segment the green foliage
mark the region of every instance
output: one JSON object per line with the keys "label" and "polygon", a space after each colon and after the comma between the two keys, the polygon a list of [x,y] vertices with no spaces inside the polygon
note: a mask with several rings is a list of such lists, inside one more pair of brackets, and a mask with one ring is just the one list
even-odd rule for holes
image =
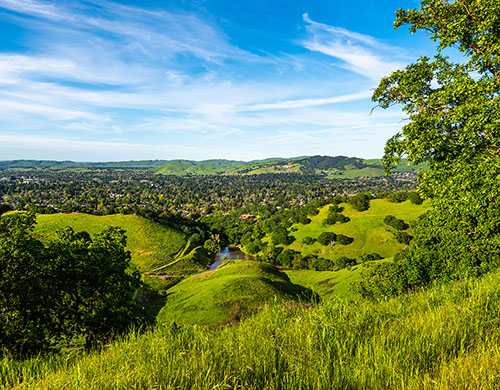
{"label": "green foliage", "polygon": [[331,243],[336,241],[337,237],[337,236],[335,233],[331,232],[323,232],[318,236],[317,240],[320,244],[325,246],[330,244]]}
{"label": "green foliage", "polygon": [[395,217],[391,215],[389,215],[384,218],[384,223],[398,230],[405,230],[409,228],[409,225],[402,220]]}
{"label": "green foliage", "polygon": [[342,234],[338,234],[336,238],[337,243],[341,244],[342,245],[347,245],[351,244],[354,240],[353,238]]}
{"label": "green foliage", "polygon": [[300,252],[288,249],[283,251],[276,257],[276,262],[288,268],[292,268],[293,266],[294,259],[300,257]]}
{"label": "green foliage", "polygon": [[410,192],[408,198],[413,204],[419,205],[423,203],[423,200],[417,192]]}
{"label": "green foliage", "polygon": [[312,237],[308,236],[307,236],[302,240],[303,244],[307,245],[311,245],[315,243],[316,241],[317,240]]}
{"label": "green foliage", "polygon": [[356,260],[358,264],[361,264],[370,261],[374,261],[383,259],[383,258],[380,254],[376,253],[371,253],[363,255],[362,255],[357,258]]}
{"label": "green foliage", "polygon": [[342,257],[337,258],[334,263],[335,267],[336,271],[337,270],[353,266],[357,264],[357,263],[356,259],[349,258],[345,256],[340,256]]}
{"label": "green foliage", "polygon": [[333,270],[334,266],[334,265],[329,259],[321,258],[317,258],[312,261],[312,269],[316,270],[317,271],[329,271]]}
{"label": "green foliage", "polygon": [[[429,33],[438,46],[435,58],[422,57],[415,63],[384,78],[372,97],[383,108],[400,103],[410,120],[399,133],[387,142],[384,159],[387,170],[405,154],[413,163],[428,162],[430,170],[420,175],[421,194],[432,199],[433,209],[420,221],[409,249],[402,257],[398,266],[406,282],[399,290],[424,285],[435,279],[449,279],[481,274],[499,265],[500,253],[500,183],[499,179],[500,165],[500,135],[498,123],[500,119],[500,3],[493,1],[458,0],[451,3],[438,0],[423,0],[420,9],[397,12],[396,27],[408,24],[412,32],[422,30]],[[466,60],[459,64],[450,62],[441,51],[450,47],[458,48]]]}
{"label": "green foliage", "polygon": [[405,232],[401,231],[397,231],[395,232],[394,233],[395,239],[400,243],[402,244],[409,245],[411,241],[413,238],[414,237]]}
{"label": "green foliage", "polygon": [[370,198],[367,194],[363,193],[360,193],[350,198],[349,197],[348,201],[355,210],[359,211],[363,211],[367,210],[370,206]]}
{"label": "green foliage", "polygon": [[86,232],[75,233],[70,227],[61,231],[58,238],[44,243],[33,236],[35,217],[29,214],[17,213],[0,217],[0,314],[0,343],[7,351],[21,355],[29,354],[55,346],[62,341],[84,335],[87,348],[121,331],[140,318],[138,310],[132,300],[132,292],[140,286],[139,274],[129,272],[130,253],[125,250],[126,239],[123,231],[117,228],[110,228],[92,237]]}
{"label": "green foliage", "polygon": [[291,237],[286,229],[287,228],[279,227],[272,233],[271,239],[273,244],[276,245],[280,244],[285,245],[290,245],[295,239],[292,235]]}

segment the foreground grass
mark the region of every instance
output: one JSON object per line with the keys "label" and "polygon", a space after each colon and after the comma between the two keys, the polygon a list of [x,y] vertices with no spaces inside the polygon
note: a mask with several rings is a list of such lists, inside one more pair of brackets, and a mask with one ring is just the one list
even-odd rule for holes
{"label": "foreground grass", "polygon": [[133,334],[101,351],[82,356],[39,359],[18,363],[6,358],[0,361],[0,382],[3,388],[40,389],[319,389],[495,389],[500,387],[500,273],[494,273],[480,280],[465,281],[443,286],[378,303],[352,303],[338,299],[327,301],[311,308],[287,304],[271,306],[237,326],[216,330],[195,326],[178,327],[168,324],[141,335]]}

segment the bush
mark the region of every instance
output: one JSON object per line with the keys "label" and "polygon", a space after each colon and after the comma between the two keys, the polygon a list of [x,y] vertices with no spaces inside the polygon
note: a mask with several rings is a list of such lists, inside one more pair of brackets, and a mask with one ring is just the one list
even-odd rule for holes
{"label": "bush", "polygon": [[357,264],[356,259],[349,258],[345,256],[340,256],[342,257],[337,258],[334,263],[335,265],[335,269],[341,269],[352,266]]}
{"label": "bush", "polygon": [[339,234],[338,236],[337,234],[336,240],[339,244],[343,245],[347,245],[353,242],[355,240],[351,237],[345,236],[346,235]]}
{"label": "bush", "polygon": [[330,244],[332,242],[336,241],[337,237],[337,236],[335,233],[331,232],[324,232],[320,234],[317,240],[319,243],[325,246]]}
{"label": "bush", "polygon": [[408,197],[408,193],[404,192],[395,192],[387,195],[386,199],[391,202],[396,203],[400,203],[406,201]]}
{"label": "bush", "polygon": [[316,239],[313,238],[309,236],[308,236],[304,237],[304,238],[302,242],[306,245],[310,245],[314,244],[315,241],[316,243]]}
{"label": "bush", "polygon": [[288,249],[283,251],[277,256],[276,261],[277,263],[282,265],[283,266],[288,268],[292,268],[293,266],[293,262],[296,257],[300,256],[300,253],[294,250]]}
{"label": "bush", "polygon": [[368,209],[370,204],[370,198],[367,194],[363,193],[360,193],[348,199],[348,201],[355,210],[360,211],[364,211]]}
{"label": "bush", "polygon": [[413,239],[413,236],[405,232],[401,231],[397,231],[395,232],[394,233],[395,239],[400,243],[402,244],[409,245],[411,240]]}
{"label": "bush", "polygon": [[369,261],[373,261],[382,259],[383,257],[377,253],[370,253],[372,254],[367,254],[359,256],[357,259],[357,263],[359,264],[364,263]]}
{"label": "bush", "polygon": [[389,215],[384,218],[384,223],[398,230],[405,230],[409,228],[409,225],[402,220],[395,217],[391,215]]}
{"label": "bush", "polygon": [[411,203],[418,205],[422,204],[423,202],[423,200],[417,192],[411,192],[408,197]]}
{"label": "bush", "polygon": [[321,258],[317,258],[312,261],[312,268],[317,271],[328,271],[333,270],[334,266],[334,265],[329,259]]}

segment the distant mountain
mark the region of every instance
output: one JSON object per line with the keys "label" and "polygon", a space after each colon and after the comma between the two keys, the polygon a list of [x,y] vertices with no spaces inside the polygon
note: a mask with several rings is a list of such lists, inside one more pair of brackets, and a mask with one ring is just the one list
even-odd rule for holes
{"label": "distant mountain", "polygon": [[[0,161],[0,168],[48,168],[71,169],[78,168],[101,169],[151,169],[160,174],[183,176],[202,175],[244,175],[292,173],[317,174],[335,178],[351,178],[363,176],[375,177],[385,175],[380,159],[367,160],[355,157],[337,156],[333,157],[316,155],[317,156],[303,156],[291,158],[271,158],[246,162],[237,160],[215,159],[197,161],[180,159],[172,160],[151,160],[104,162],[83,162],[39,160],[22,160]],[[414,172],[426,168],[426,164],[414,165],[408,165],[404,160],[393,169],[397,172]]]}
{"label": "distant mountain", "polygon": [[178,159],[176,160],[149,160],[106,162],[85,162],[63,161],[41,160],[20,160],[0,161],[0,167],[19,168],[106,168],[131,168],[140,169],[157,168],[169,165],[192,166],[196,166],[200,165],[207,166],[229,166],[245,164],[245,161],[238,161],[221,159],[217,159],[201,161],[197,161]]}

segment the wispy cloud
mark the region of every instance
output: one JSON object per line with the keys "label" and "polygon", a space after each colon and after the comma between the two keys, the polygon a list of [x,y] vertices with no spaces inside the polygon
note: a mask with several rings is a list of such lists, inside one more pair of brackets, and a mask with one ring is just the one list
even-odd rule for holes
{"label": "wispy cloud", "polygon": [[397,49],[387,45],[370,36],[358,33],[345,29],[316,22],[310,19],[306,12],[303,16],[309,36],[306,40],[302,41],[303,46],[309,50],[319,52],[331,57],[341,60],[340,66],[374,80],[378,80],[382,77],[403,66],[403,62],[393,60]]}
{"label": "wispy cloud", "polygon": [[[23,49],[0,52],[0,144],[0,156],[8,152],[5,145],[32,152],[37,147],[77,154],[79,150],[103,154],[107,148],[145,158],[148,151],[160,158],[162,152],[183,157],[182,152],[213,154],[233,142],[231,149],[241,154],[244,147],[263,154],[260,145],[268,145],[273,155],[280,154],[276,148],[280,143],[294,145],[299,149],[308,141],[310,146],[323,147],[324,139],[333,144],[339,144],[340,131],[376,130],[398,121],[400,114],[392,112],[377,113],[376,117],[369,117],[371,92],[366,85],[366,76],[374,80],[399,65],[388,59],[393,49],[372,37],[313,21],[305,14],[303,18],[309,36],[299,46],[292,36],[296,51],[250,52],[239,47],[236,40],[226,35],[222,27],[204,13],[143,8],[104,0],[71,0],[60,2],[37,0],[0,0],[0,17],[20,26],[25,38]],[[335,77],[339,70],[308,52],[304,53],[303,47],[338,59],[341,66],[354,72],[358,82],[350,84]],[[96,134],[107,142],[96,142]],[[36,138],[23,133],[38,134]]]}

